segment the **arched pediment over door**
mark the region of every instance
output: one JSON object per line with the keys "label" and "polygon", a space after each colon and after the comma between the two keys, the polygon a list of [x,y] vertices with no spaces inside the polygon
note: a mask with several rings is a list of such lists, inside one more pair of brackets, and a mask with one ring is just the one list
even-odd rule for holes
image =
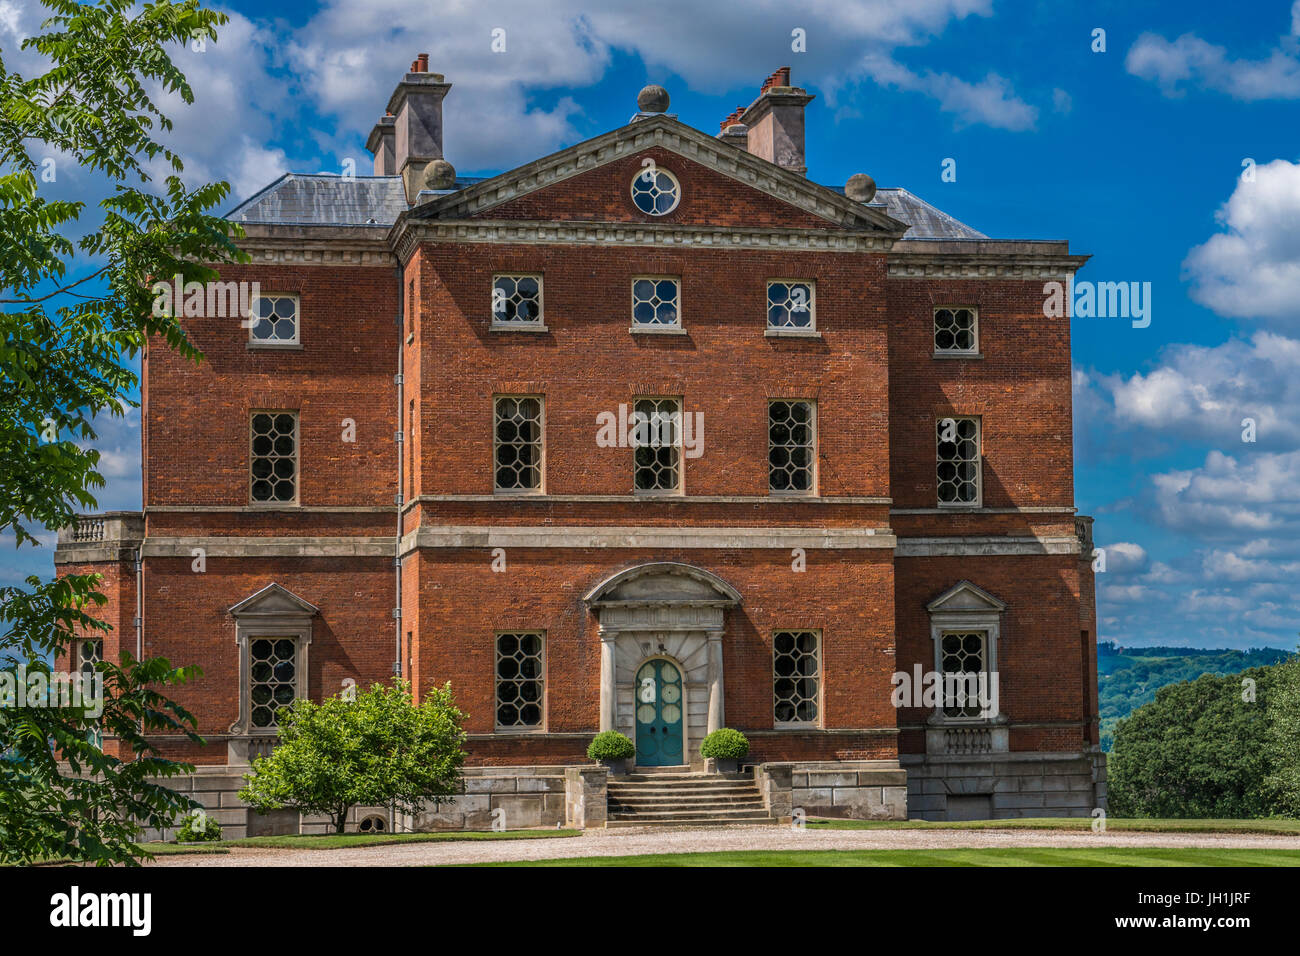
{"label": "arched pediment over door", "polygon": [[717,575],[701,568],[675,562],[656,562],[625,569],[601,581],[584,596],[584,601],[598,617],[601,642],[601,681],[600,730],[616,729],[632,737],[635,733],[635,673],[644,661],[661,656],[675,661],[682,671],[686,696],[685,749],[696,761],[700,737],[722,726],[725,720],[722,645],[726,611],[741,604],[741,593]]}

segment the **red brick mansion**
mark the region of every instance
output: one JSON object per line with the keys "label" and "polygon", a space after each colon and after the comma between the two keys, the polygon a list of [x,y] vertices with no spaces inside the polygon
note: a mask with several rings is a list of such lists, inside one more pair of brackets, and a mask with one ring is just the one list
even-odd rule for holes
{"label": "red brick mansion", "polygon": [[[173,695],[198,716],[206,747],[164,738],[162,751],[200,766],[188,786],[235,836],[300,824],[259,819],[233,797],[250,758],[274,745],[279,707],[402,675],[420,692],[449,681],[468,722],[468,792],[450,810],[386,826],[477,826],[504,807],[517,825],[604,822],[607,777],[584,756],[594,733],[615,728],[636,741],[638,767],[706,771],[700,739],[723,725],[743,731],[752,747],[742,769],[771,816],[981,817],[1087,815],[1106,801],[1098,736],[1091,521],[1074,510],[1069,321],[1044,318],[1044,284],[1071,276],[1085,261],[1062,241],[991,240],[901,188],[878,188],[863,174],[835,188],[808,179],[804,143],[806,93],[781,69],[712,136],[677,121],[661,88],[647,87],[627,125],[487,179],[460,178],[444,156],[442,109],[451,85],[421,57],[402,78],[369,137],[374,176],[285,175],[233,210],[252,263],[222,270],[222,281],[259,284],[253,317],[184,319],[205,360],[195,365],[160,345],[148,350],[143,373],[143,511],[89,516],[59,538],[58,569],[102,572],[112,633],[80,653],[161,655],[204,672]],[[930,674],[972,676],[995,689],[994,706],[956,698],[941,678],[923,695]]]}

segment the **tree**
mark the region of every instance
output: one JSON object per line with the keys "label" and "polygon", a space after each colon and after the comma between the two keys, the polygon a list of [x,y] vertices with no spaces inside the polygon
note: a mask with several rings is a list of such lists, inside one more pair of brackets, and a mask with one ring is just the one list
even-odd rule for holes
{"label": "tree", "polygon": [[1287,816],[1300,817],[1300,655],[1276,667],[1268,709],[1268,743],[1273,755],[1272,770],[1265,782],[1266,791],[1278,812]]}
{"label": "tree", "polygon": [[316,704],[303,698],[279,712],[281,742],[268,757],[256,758],[239,797],[260,812],[289,808],[308,814],[328,814],[337,833],[343,832],[348,812],[355,806],[389,806],[412,815],[421,811],[427,801],[439,802],[459,792],[465,734],[460,727],[465,715],[455,706],[449,685],[431,689],[417,706],[412,700],[409,683],[398,680],[392,687],[377,683],[351,701],[343,693]]}
{"label": "tree", "polygon": [[[0,431],[0,533],[12,533],[18,546],[36,544],[34,529],[70,526],[77,510],[97,507],[94,492],[104,485],[93,443],[97,415],[123,415],[138,384],[131,364],[151,336],[192,358],[199,358],[173,314],[154,314],[150,282],[159,277],[205,282],[218,277],[212,264],[246,259],[233,243],[239,227],[206,213],[229,194],[226,182],[186,188],[181,159],[155,137],[172,126],[151,99],[162,89],[192,104],[192,90],[169,56],[168,46],[215,37],[227,16],[200,8],[196,0],[152,0],[139,7],[133,0],[41,0],[53,14],[21,48],[37,52],[48,66],[42,74],[27,78],[0,62]],[[14,862],[59,855],[102,863],[135,862],[143,851],[130,842],[138,826],[167,827],[192,801],[149,781],[193,769],[156,756],[145,736],[152,731],[184,732],[195,741],[193,716],[155,690],[196,673],[159,660],[136,661],[128,654],[97,665],[107,695],[98,719],[81,708],[0,707],[0,859]],[[31,575],[23,585],[0,587],[0,670],[33,673],[66,656],[77,635],[107,629],[90,611],[105,602],[94,575],[70,575],[52,581]],[[91,171],[111,190],[89,222],[85,202],[46,199],[37,175],[49,157]],[[118,736],[117,756],[101,752],[92,742],[95,731]],[[170,170],[158,190],[149,171],[156,163]]]}
{"label": "tree", "polygon": [[[1275,808],[1263,784],[1273,765],[1274,753],[1268,735],[1271,695],[1284,665],[1248,669],[1228,676],[1204,675],[1194,681],[1161,687],[1153,700],[1116,724],[1114,746],[1108,760],[1108,794],[1110,811],[1117,816],[1193,818],[1249,818],[1269,815]],[[1255,695],[1242,695],[1244,679],[1255,681]]]}

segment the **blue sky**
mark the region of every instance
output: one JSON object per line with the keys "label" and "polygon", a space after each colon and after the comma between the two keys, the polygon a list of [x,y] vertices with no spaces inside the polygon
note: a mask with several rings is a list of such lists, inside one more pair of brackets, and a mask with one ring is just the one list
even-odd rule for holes
{"label": "blue sky", "polygon": [[[336,0],[319,4],[234,3],[219,43],[177,54],[199,96],[192,112],[173,107],[175,144],[187,159],[187,179],[227,178],[240,199],[285,171],[369,171],[364,139],[398,77],[420,51],[454,84],[446,103],[445,154],[462,175],[490,175],[623,124],[645,82],[663,83],[681,120],[709,132],[777,66],[791,65],[794,81],[818,95],[807,114],[809,176],[839,186],[854,172],[869,172],[881,186],[903,186],[992,237],[1069,239],[1073,250],[1094,256],[1079,279],[1152,283],[1152,322],[1142,329],[1123,319],[1074,319],[1076,495],[1080,512],[1097,516],[1097,544],[1107,549],[1107,571],[1099,576],[1100,637],[1128,644],[1295,648],[1300,615],[1292,584],[1300,570],[1300,92],[1300,2],[1249,2],[1224,18],[1222,3],[1186,2],[1077,4],[958,0],[709,3],[672,0],[430,3],[426,0]],[[139,419],[134,415],[104,426],[105,508],[139,508]],[[16,38],[35,31],[39,15],[26,0],[0,0],[0,46],[9,65],[38,66],[16,50]],[[0,537],[0,583],[51,570],[49,549],[13,551],[12,538]],[[94,200],[104,188],[77,169],[63,170],[53,192]],[[1241,421],[1255,419],[1257,441],[1243,442]],[[946,158],[956,159],[956,182],[940,179]],[[794,30],[805,31],[806,51],[791,50]],[[496,28],[504,29],[505,52],[491,49]]]}

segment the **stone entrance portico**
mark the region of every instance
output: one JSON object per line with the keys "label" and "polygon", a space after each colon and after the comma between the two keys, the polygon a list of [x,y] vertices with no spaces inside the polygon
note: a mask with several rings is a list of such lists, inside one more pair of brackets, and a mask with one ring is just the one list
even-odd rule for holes
{"label": "stone entrance portico", "polygon": [[690,565],[666,562],[640,565],[621,571],[598,584],[583,599],[598,616],[601,645],[600,730],[616,730],[635,740],[636,673],[644,661],[661,657],[675,662],[683,674],[683,752],[691,766],[704,766],[698,750],[704,735],[725,725],[722,640],[726,610],[742,603],[739,592],[716,575]]}

